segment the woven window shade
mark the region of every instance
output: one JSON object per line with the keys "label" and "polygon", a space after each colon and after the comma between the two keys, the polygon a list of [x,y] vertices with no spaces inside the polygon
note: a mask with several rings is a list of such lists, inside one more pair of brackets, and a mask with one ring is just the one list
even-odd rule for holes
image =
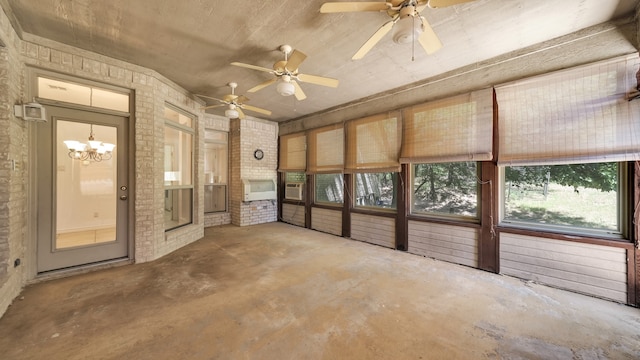
{"label": "woven window shade", "polygon": [[396,172],[400,171],[399,154],[402,137],[402,123],[399,112],[392,112],[392,113],[377,115],[361,119],[350,121],[346,123],[346,157],[345,172],[349,173],[376,172]]}
{"label": "woven window shade", "polygon": [[640,159],[640,100],[626,101],[627,93],[635,89],[639,58],[635,54],[531,78],[496,87],[496,93],[499,110],[499,149],[498,164],[517,165],[558,164],[596,162],[629,161]]}
{"label": "woven window shade", "polygon": [[306,171],[306,137],[305,133],[295,133],[297,134],[292,134],[280,136],[279,163],[278,171],[282,172],[293,171]]}
{"label": "woven window shade", "polygon": [[430,102],[407,109],[404,113],[404,141],[400,161],[404,163],[434,163],[464,161],[480,161],[492,159],[493,133],[493,93],[491,88],[466,94]]}
{"label": "woven window shade", "polygon": [[344,124],[337,124],[329,126],[310,130],[307,134],[309,157],[309,161],[307,169],[307,173],[311,174],[320,173],[342,173],[344,169]]}

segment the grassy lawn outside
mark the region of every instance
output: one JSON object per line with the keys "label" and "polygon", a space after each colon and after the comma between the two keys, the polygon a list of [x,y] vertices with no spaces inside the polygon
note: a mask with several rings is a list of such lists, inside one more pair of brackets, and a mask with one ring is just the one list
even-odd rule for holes
{"label": "grassy lawn outside", "polygon": [[574,226],[617,231],[617,195],[615,191],[605,192],[596,189],[586,188],[579,188],[575,192],[573,187],[563,186],[551,183],[545,197],[543,187],[535,187],[519,188],[512,186],[505,190],[505,219],[511,220]]}

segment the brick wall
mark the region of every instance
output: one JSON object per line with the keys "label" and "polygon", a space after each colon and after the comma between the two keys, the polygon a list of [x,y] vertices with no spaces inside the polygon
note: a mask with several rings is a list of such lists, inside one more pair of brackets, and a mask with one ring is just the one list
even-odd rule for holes
{"label": "brick wall", "polygon": [[[278,128],[276,123],[254,119],[231,120],[230,138],[231,148],[231,157],[230,208],[232,224],[243,226],[277,221],[277,201],[266,200],[243,202],[243,196],[242,179],[266,179],[277,180],[277,144]],[[260,160],[255,159],[253,154],[256,149],[261,149],[264,153],[264,158]]]}
{"label": "brick wall", "polygon": [[[4,13],[0,11],[0,315],[4,312],[14,298],[20,291],[26,277],[25,258],[26,246],[23,240],[30,230],[27,224],[27,215],[28,157],[27,137],[29,128],[33,125],[15,117],[13,105],[19,103],[24,93],[23,66],[19,59],[18,51],[20,42],[10,25]],[[20,265],[14,266],[16,260],[20,261]]]}

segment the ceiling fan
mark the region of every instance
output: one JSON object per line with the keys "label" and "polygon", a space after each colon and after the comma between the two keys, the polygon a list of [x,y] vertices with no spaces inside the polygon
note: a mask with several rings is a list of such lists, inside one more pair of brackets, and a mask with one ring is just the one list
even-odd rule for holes
{"label": "ceiling fan", "polygon": [[305,100],[306,96],[302,89],[296,81],[337,88],[339,82],[337,79],[298,73],[298,66],[308,57],[303,53],[297,50],[292,49],[291,45],[283,45],[278,49],[284,53],[285,59],[277,62],[273,65],[273,69],[236,62],[232,62],[231,65],[247,68],[270,73],[277,77],[266,81],[248,90],[248,92],[253,93],[279,81],[277,87],[277,91],[280,95],[287,96],[294,95],[299,100]]}
{"label": "ceiling fan", "polygon": [[442,44],[425,18],[419,14],[427,7],[434,8],[446,7],[475,0],[388,0],[372,2],[328,2],[323,4],[320,9],[321,13],[355,12],[372,11],[385,11],[392,19],[381,26],[361,47],[353,56],[353,60],[361,59],[395,26],[393,37],[395,43],[413,43],[416,39],[428,54],[434,53],[441,48]]}
{"label": "ceiling fan", "polygon": [[239,118],[244,120],[245,115],[242,109],[267,115],[271,115],[271,111],[245,104],[249,99],[243,95],[235,95],[235,89],[239,84],[232,82],[227,85],[231,88],[231,94],[226,95],[221,99],[203,95],[196,95],[203,98],[215,100],[221,103],[221,104],[206,106],[201,109],[209,109],[227,106],[228,107],[225,111],[225,116],[231,119]]}

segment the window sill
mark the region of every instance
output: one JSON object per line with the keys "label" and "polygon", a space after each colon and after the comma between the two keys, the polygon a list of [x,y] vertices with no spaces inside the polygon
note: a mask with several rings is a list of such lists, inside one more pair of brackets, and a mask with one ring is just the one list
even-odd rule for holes
{"label": "window sill", "polygon": [[419,215],[411,214],[407,216],[407,220],[412,221],[427,222],[467,227],[476,228],[481,228],[480,219],[470,218],[466,219],[461,217],[455,217],[457,218],[449,217],[439,217],[435,216]]}
{"label": "window sill", "polygon": [[552,239],[566,241],[599,245],[621,248],[628,249],[634,249],[634,243],[627,239],[599,237],[588,235],[571,234],[551,231],[546,229],[531,229],[509,225],[502,224],[496,227],[496,231],[499,233],[501,232],[535,237]]}

